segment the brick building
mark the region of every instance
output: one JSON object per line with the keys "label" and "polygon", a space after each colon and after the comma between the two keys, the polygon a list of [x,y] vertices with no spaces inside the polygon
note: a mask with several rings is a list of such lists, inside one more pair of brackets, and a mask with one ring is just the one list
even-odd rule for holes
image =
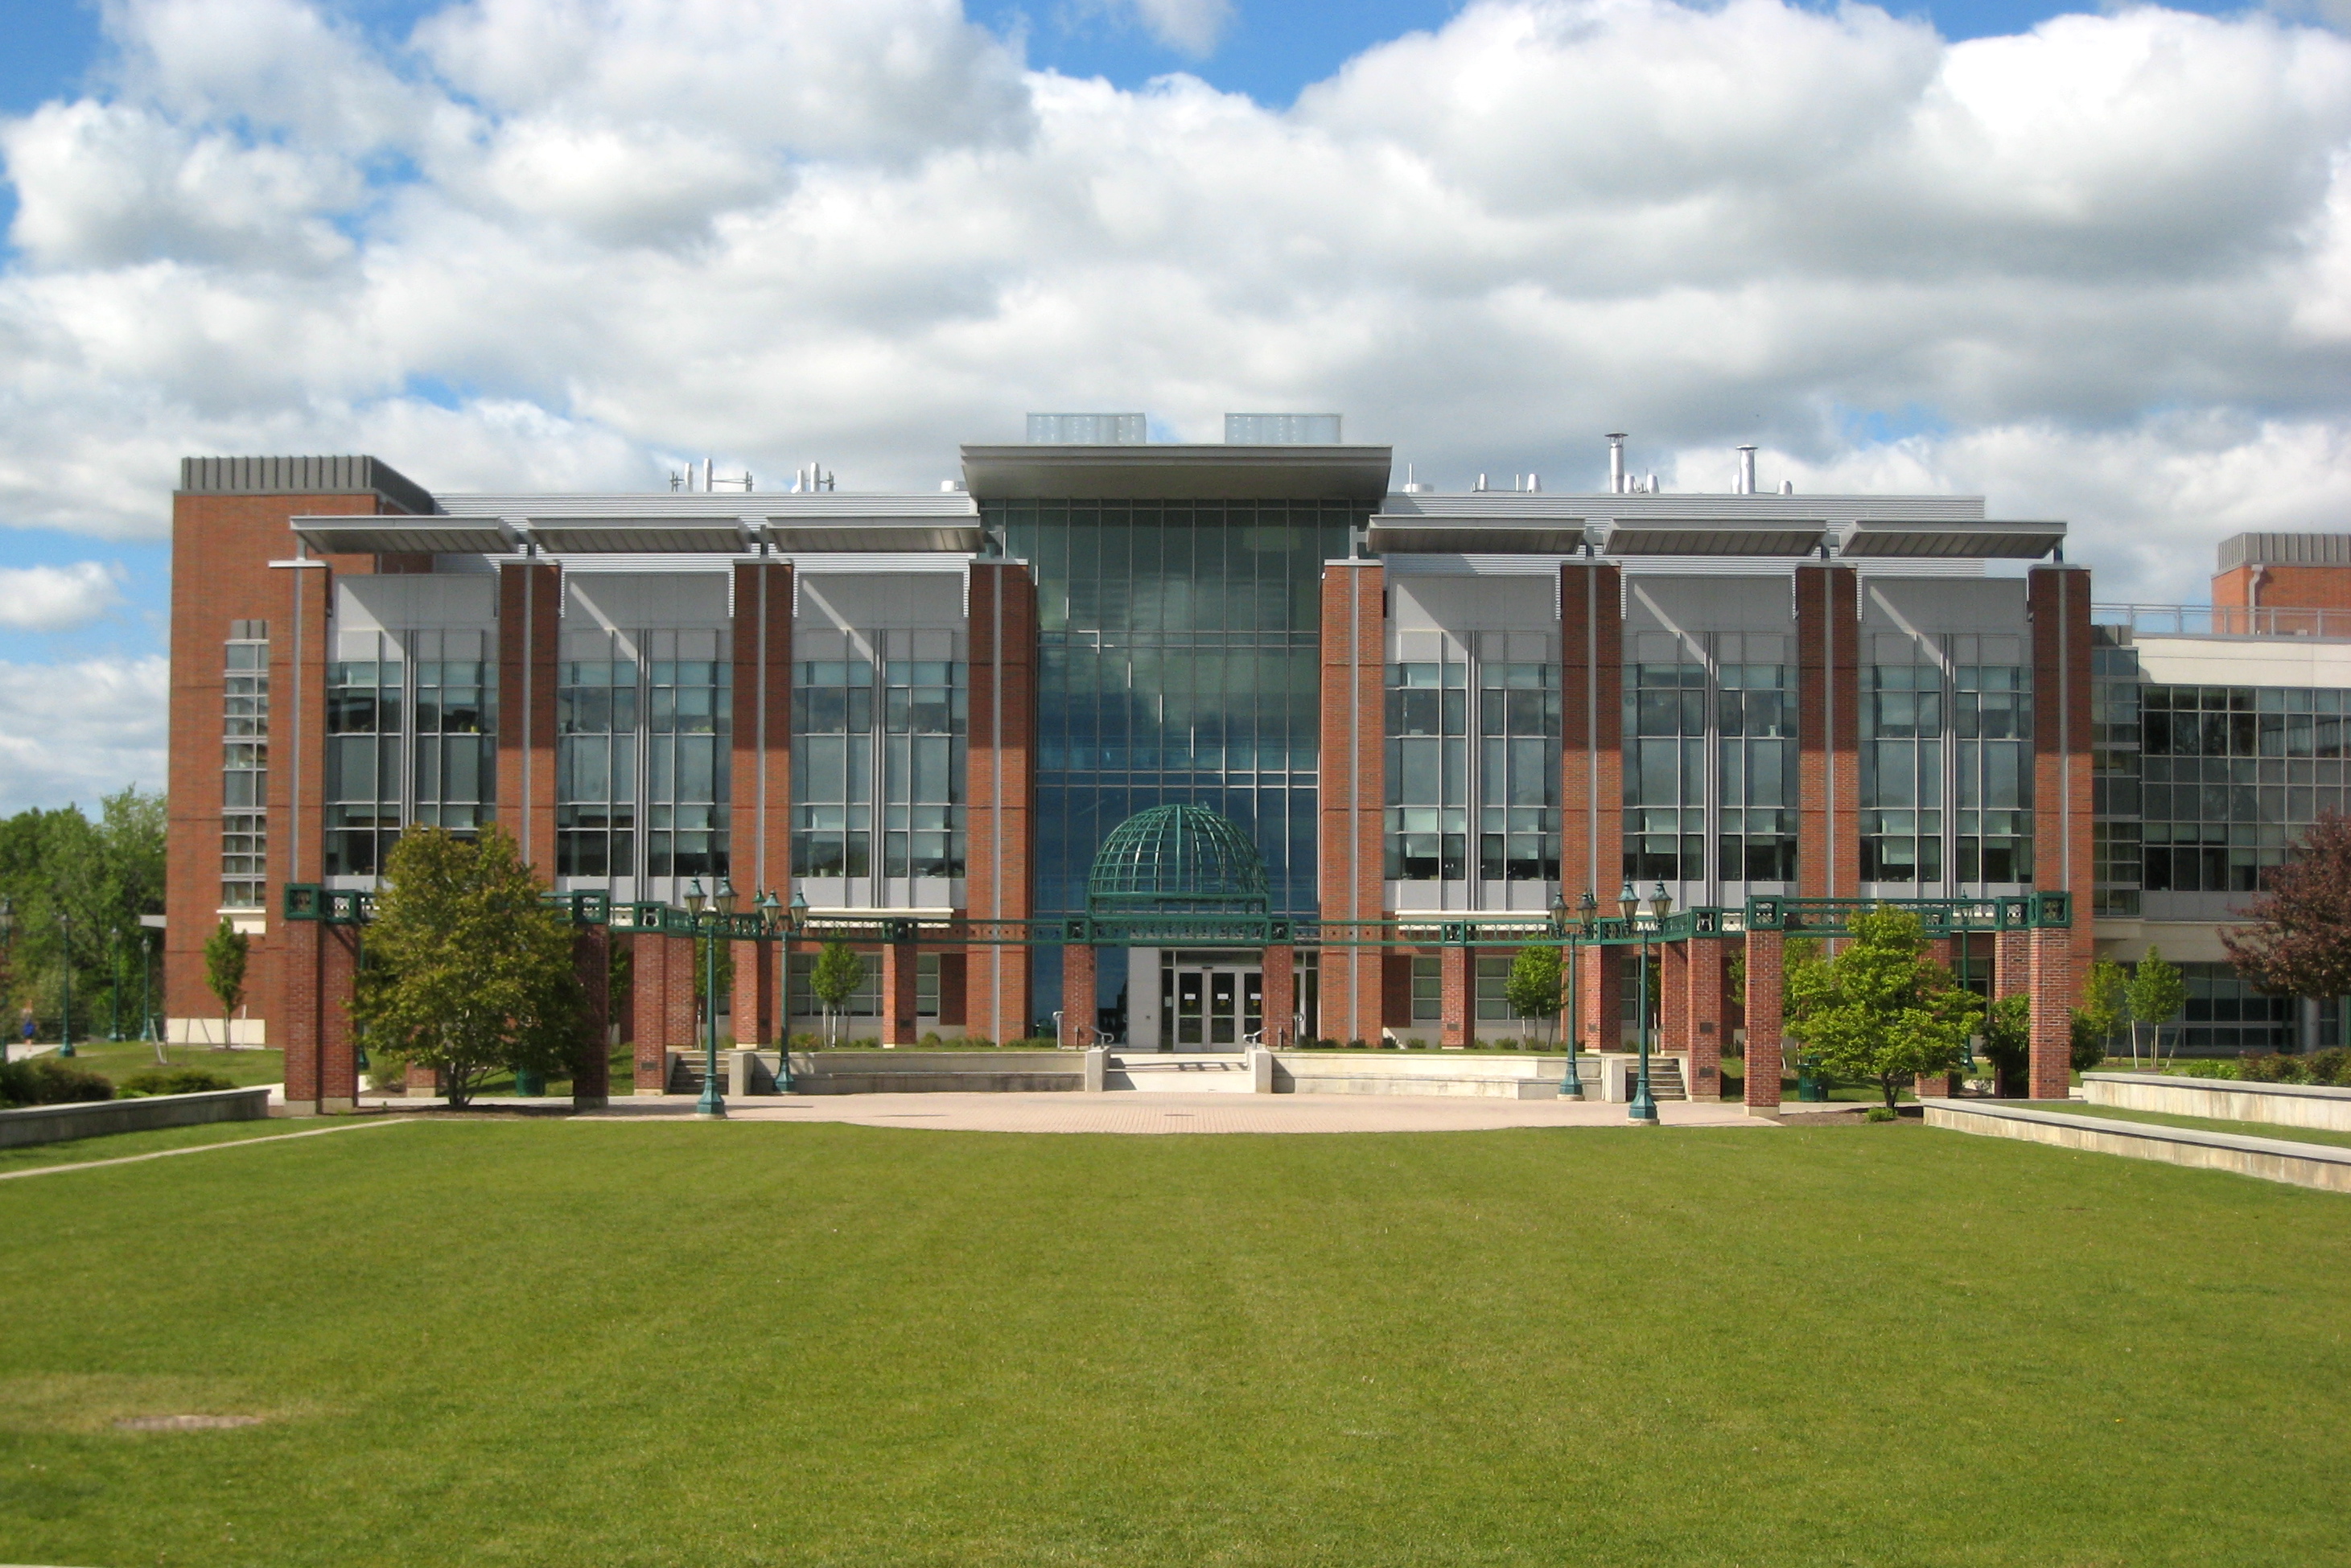
{"label": "brick building", "polygon": [[[2229,541],[2206,620],[2094,608],[2088,570],[2062,561],[2063,523],[1988,519],[1980,497],[1758,494],[1749,454],[1731,494],[1669,494],[1621,471],[1600,494],[1393,485],[1389,448],[1341,443],[1335,415],[1231,415],[1225,444],[1150,444],[1139,415],[1039,415],[1022,444],[964,446],[960,476],[930,494],[852,495],[810,468],[781,492],[697,482],[655,495],[432,494],[371,457],[189,459],[175,499],[168,1005],[175,1038],[216,1036],[200,947],[222,915],[257,938],[245,1039],[288,1045],[289,1096],[334,1105],[352,1092],[341,1006],[351,954],[334,928],[282,919],[285,884],[367,889],[403,829],[501,821],[557,888],[674,904],[697,880],[802,904],[813,920],[893,922],[920,939],[880,944],[851,1026],[885,1040],[1095,1031],[1139,1045],[1214,1050],[1263,1038],[1465,1040],[1506,1031],[1505,951],[1459,938],[1662,886],[1680,906],[1739,911],[1760,899],[1999,898],[2074,891],[2088,899],[2065,930],[1952,936],[1946,954],[1976,985],[2065,993],[2090,956],[2146,946],[2206,965],[2228,904],[2312,810],[2340,801],[2346,661],[2325,612],[2351,574],[2341,541],[2266,535]],[[1207,807],[1257,849],[1270,912],[1305,934],[1277,951],[961,941],[952,933],[1082,915],[1096,851],[1121,822],[1173,803]],[[1671,949],[1662,1029],[1703,1094],[1739,1019],[1723,986],[1729,939]],[[743,1042],[810,1026],[810,954],[744,946],[728,1009]],[[636,940],[634,1034],[683,1045],[692,1027],[692,976],[661,941]],[[1579,992],[1584,1042],[1610,1047],[1630,1030],[1622,954],[1591,954]],[[2270,1007],[2272,1030],[2340,1030],[2331,1005]]]}

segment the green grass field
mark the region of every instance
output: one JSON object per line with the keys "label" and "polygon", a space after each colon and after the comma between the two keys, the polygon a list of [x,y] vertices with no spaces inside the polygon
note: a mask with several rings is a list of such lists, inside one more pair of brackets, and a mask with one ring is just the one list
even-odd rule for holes
{"label": "green grass field", "polygon": [[[166,1047],[170,1067],[194,1068],[230,1077],[237,1086],[275,1083],[283,1080],[283,1052],[277,1050],[218,1050],[199,1046]],[[102,1041],[77,1041],[72,1064],[99,1073],[117,1082],[133,1073],[157,1069],[155,1045],[133,1041],[110,1044]]]}
{"label": "green grass field", "polygon": [[[1588,1130],[1403,1135],[1028,1137],[802,1125],[481,1121],[396,1126],[5,1183],[9,1267],[0,1273],[0,1561],[110,1568],[137,1563],[2201,1564],[2337,1563],[2351,1557],[2345,1287],[2351,1282],[2351,1202],[2300,1188],[1899,1124],[1818,1130]],[[120,1418],[184,1413],[266,1416],[238,1431],[127,1432]]]}
{"label": "green grass field", "polygon": [[2285,1124],[2201,1117],[2077,1103],[2032,1103],[2032,1106],[2068,1113],[2289,1141],[2351,1147],[2351,1133],[2298,1127]]}

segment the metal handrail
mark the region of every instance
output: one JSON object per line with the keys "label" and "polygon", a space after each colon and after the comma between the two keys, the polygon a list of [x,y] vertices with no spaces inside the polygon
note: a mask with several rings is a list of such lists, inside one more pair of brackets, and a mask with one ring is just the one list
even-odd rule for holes
{"label": "metal handrail", "polygon": [[2092,605],[2093,624],[2129,628],[2135,634],[2261,638],[2300,638],[2351,641],[2351,610],[2173,604],[2098,603]]}

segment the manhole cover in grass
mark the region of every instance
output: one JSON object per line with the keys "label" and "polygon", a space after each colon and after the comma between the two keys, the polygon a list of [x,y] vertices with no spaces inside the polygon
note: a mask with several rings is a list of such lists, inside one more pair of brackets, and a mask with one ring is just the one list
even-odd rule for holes
{"label": "manhole cover in grass", "polygon": [[148,1416],[120,1418],[113,1424],[120,1429],[131,1431],[183,1431],[234,1428],[260,1424],[262,1417],[250,1416],[190,1414],[186,1415]]}

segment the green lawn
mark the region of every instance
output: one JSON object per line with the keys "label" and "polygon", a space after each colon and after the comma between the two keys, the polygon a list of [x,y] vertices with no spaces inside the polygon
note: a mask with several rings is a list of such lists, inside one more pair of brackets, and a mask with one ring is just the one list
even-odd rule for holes
{"label": "green lawn", "polygon": [[[482,1121],[413,1124],[5,1184],[9,1265],[0,1281],[0,1560],[39,1563],[1124,1564],[2280,1564],[2351,1560],[2342,1301],[2351,1276],[2351,1202],[2296,1187],[1900,1124],[1819,1130],[1586,1130],[1423,1135],[1026,1137],[805,1125]],[[267,1416],[244,1430],[131,1434],[117,1418],[196,1413]]]}
{"label": "green lawn", "polygon": [[2289,1141],[2351,1147],[2351,1133],[2298,1127],[2276,1124],[2197,1117],[2118,1107],[2072,1103],[2034,1102],[2031,1107],[2071,1113]]}
{"label": "green lawn", "polygon": [[[219,1050],[198,1046],[166,1047],[166,1054],[172,1067],[195,1068],[233,1078],[236,1086],[276,1083],[283,1080],[283,1051],[278,1050]],[[71,1064],[99,1072],[118,1083],[130,1074],[157,1068],[155,1046],[136,1041],[119,1043],[77,1041]],[[12,1056],[22,1057],[20,1047],[12,1050]]]}
{"label": "green lawn", "polygon": [[245,1141],[326,1126],[348,1126],[350,1118],[273,1118],[263,1120],[208,1124],[0,1149],[0,1172],[119,1158],[183,1147]]}

